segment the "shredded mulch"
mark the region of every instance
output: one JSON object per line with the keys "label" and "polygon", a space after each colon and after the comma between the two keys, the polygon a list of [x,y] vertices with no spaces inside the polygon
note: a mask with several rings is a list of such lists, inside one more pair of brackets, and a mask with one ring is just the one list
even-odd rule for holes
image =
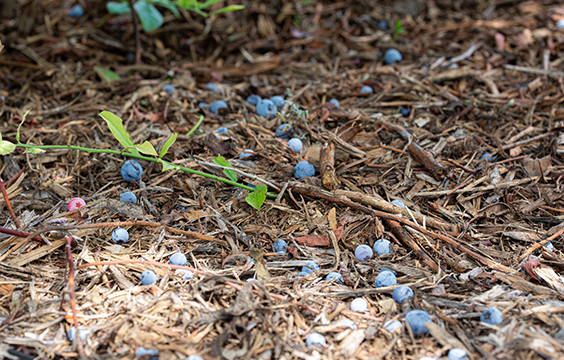
{"label": "shredded mulch", "polygon": [[[564,231],[564,107],[564,31],[554,25],[564,14],[561,1],[363,1],[243,1],[246,10],[204,18],[184,11],[180,20],[164,9],[165,25],[151,34],[141,33],[142,61],[135,65],[135,33],[129,15],[108,16],[104,1],[81,1],[86,11],[80,20],[67,17],[72,1],[48,0],[2,3],[0,70],[1,138],[14,142],[24,111],[32,109],[21,129],[22,143],[45,145],[70,145],[122,151],[98,113],[107,109],[122,118],[134,144],[148,141],[159,149],[173,132],[181,134],[164,159],[175,164],[225,177],[212,163],[219,154],[250,177],[238,174],[240,184],[261,185],[264,179],[278,199],[268,199],[258,212],[244,201],[249,191],[180,171],[163,172],[159,164],[141,161],[144,171],[140,182],[125,183],[119,172],[125,156],[58,149],[35,155],[18,150],[0,158],[0,172],[15,219],[3,197],[0,218],[3,228],[21,232],[0,236],[0,356],[23,359],[96,358],[149,359],[151,355],[135,356],[140,348],[159,350],[159,359],[183,359],[196,353],[206,359],[410,359],[446,357],[451,348],[464,348],[469,359],[564,359],[564,264],[562,238]],[[250,94],[286,97],[281,118],[264,119],[245,101]],[[383,267],[396,272],[398,285],[410,286],[415,298],[398,305],[390,296],[396,286],[375,288],[373,281]],[[373,245],[381,237],[392,242],[392,253],[361,262],[353,254],[359,244]],[[404,317],[412,309],[426,310],[431,316],[427,335],[415,336]],[[275,132],[282,123],[292,124],[292,135],[303,140],[304,150],[296,155]],[[315,177],[295,179],[292,168],[304,159],[316,167]],[[494,306],[505,316],[501,325],[489,325],[480,321],[481,312]],[[217,116],[197,104],[223,99],[229,107]],[[111,241],[111,232],[118,226],[128,229],[130,240],[120,246]],[[314,331],[326,336],[326,347],[308,347],[304,340]],[[400,51],[404,60],[391,66],[384,63],[384,52],[392,47]],[[66,334],[77,321],[87,334],[84,340],[69,341]],[[188,259],[187,267],[169,266],[169,257],[180,250]],[[349,303],[359,296],[368,302],[368,312],[352,312]],[[69,213],[66,203],[73,197],[83,197],[87,206]],[[121,80],[105,82],[96,67],[111,68]],[[152,285],[141,285],[140,274],[152,269],[159,279]],[[303,278],[295,275],[311,260],[321,269]],[[279,238],[288,242],[287,254],[275,253],[271,244]],[[125,190],[138,196],[136,205],[118,201]],[[175,274],[177,268],[193,269],[194,277],[187,280]],[[399,320],[403,325],[394,332],[383,327],[388,320]],[[342,274],[343,284],[325,277],[332,271]],[[404,30],[393,42],[396,19]],[[244,149],[254,150],[252,157],[238,159]],[[209,81],[218,85],[218,93],[204,88]],[[357,330],[342,324],[342,319],[354,320]],[[171,95],[162,90],[163,84],[175,85]],[[204,123],[187,137],[202,114]],[[219,126],[230,129],[227,135],[215,134]],[[381,30],[377,24],[385,19],[391,29]],[[360,93],[362,86],[372,86],[374,93]],[[405,209],[390,203],[401,199]],[[340,100],[339,109],[328,100]]]}

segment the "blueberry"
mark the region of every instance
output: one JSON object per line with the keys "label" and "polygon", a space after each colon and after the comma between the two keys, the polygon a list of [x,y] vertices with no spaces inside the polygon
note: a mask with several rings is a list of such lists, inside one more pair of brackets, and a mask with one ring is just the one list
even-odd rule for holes
{"label": "blueberry", "polygon": [[227,135],[229,131],[226,127],[221,127],[217,129],[216,134],[222,134]]}
{"label": "blueberry", "polygon": [[289,124],[283,124],[279,126],[276,131],[275,134],[276,137],[280,137],[283,139],[289,139],[290,137],[290,132],[293,130],[291,125]]}
{"label": "blueberry", "polygon": [[406,208],[406,206],[402,200],[396,199],[397,200],[393,200],[391,203],[402,208]]}
{"label": "blueberry", "polygon": [[395,275],[397,275],[395,271],[387,268],[382,268],[381,267],[380,272],[384,272],[386,271],[391,272]]}
{"label": "blueberry", "polygon": [[141,275],[141,281],[142,285],[149,285],[155,283],[157,279],[156,274],[151,270],[145,270]]}
{"label": "blueberry", "polygon": [[182,269],[176,269],[175,271],[175,275],[181,277],[184,282],[193,278],[193,272],[188,270]]}
{"label": "blueberry", "polygon": [[417,336],[428,333],[428,329],[423,325],[426,323],[431,321],[430,315],[426,311],[420,310],[412,310],[406,314],[405,318],[412,330],[413,334]]}
{"label": "blueberry", "polygon": [[86,205],[85,201],[82,198],[76,197],[72,199],[69,202],[67,207],[68,211],[73,211],[77,209]]}
{"label": "blueberry", "polygon": [[247,98],[246,102],[252,105],[256,105],[263,99],[260,96],[253,94],[248,97]]}
{"label": "blueberry", "polygon": [[293,138],[288,141],[288,147],[292,149],[295,153],[296,154],[300,153],[303,148],[303,144],[301,140],[297,138]]}
{"label": "blueberry", "polygon": [[392,297],[396,302],[396,303],[401,304],[403,300],[407,299],[412,298],[414,297],[414,293],[410,287],[403,285],[401,285],[397,287],[393,290]]}
{"label": "blueberry", "polygon": [[315,271],[320,271],[320,266],[313,262],[308,262],[303,266],[301,271],[304,272],[312,273]]}
{"label": "blueberry", "polygon": [[556,27],[560,29],[564,29],[564,19],[561,19],[556,22]]}
{"label": "blueberry", "polygon": [[139,181],[143,173],[143,169],[137,161],[133,160],[128,160],[123,163],[121,169],[121,173],[122,177],[126,182]]}
{"label": "blueberry", "polygon": [[226,103],[224,101],[220,100],[219,100],[212,103],[209,109],[212,113],[217,114],[218,114],[219,110],[223,108],[227,108],[228,107]]}
{"label": "blueberry", "polygon": [[171,84],[165,84],[164,86],[163,84],[162,90],[164,90],[167,96],[168,94],[169,96],[173,94],[175,89],[173,85]]}
{"label": "blueberry", "polygon": [[269,100],[272,101],[277,108],[278,108],[282,107],[285,103],[285,99],[283,97],[279,96],[274,96]]}
{"label": "blueberry", "polygon": [[409,116],[411,112],[411,108],[409,107],[400,107],[399,111],[400,113],[403,117],[407,117]]}
{"label": "blueberry", "polygon": [[494,160],[494,155],[490,154],[491,153],[487,153],[483,154],[480,158],[480,160],[492,161]]}
{"label": "blueberry", "polygon": [[299,161],[301,162],[297,163],[294,169],[294,175],[299,179],[303,178],[304,177],[311,177],[315,175],[315,170],[313,166],[309,162],[305,161]]}
{"label": "blueberry", "polygon": [[398,50],[394,49],[389,49],[385,52],[384,59],[386,64],[390,65],[394,63],[399,62],[403,59],[401,54]]}
{"label": "blueberry", "polygon": [[354,321],[350,319],[343,319],[339,322],[343,325],[350,328],[350,329],[355,330],[357,329],[357,327]]}
{"label": "blueberry", "polygon": [[402,326],[401,322],[400,321],[396,321],[388,320],[383,326],[387,331],[391,332],[395,332],[400,330]]}
{"label": "blueberry", "polygon": [[81,5],[77,5],[79,4],[75,5],[69,10],[68,15],[69,17],[74,18],[81,18],[84,14],[84,10]]}
{"label": "blueberry", "polygon": [[315,346],[324,346],[326,345],[326,341],[323,335],[315,332],[308,336],[306,340],[306,344],[308,347]]}
{"label": "blueberry", "polygon": [[300,277],[305,277],[311,274],[313,272],[308,272],[300,271],[302,272],[297,273],[295,277],[297,278]]}
{"label": "blueberry", "polygon": [[249,278],[245,281],[250,282],[257,281],[257,279],[253,278]]}
{"label": "blueberry", "polygon": [[287,242],[281,239],[277,239],[272,245],[274,252],[279,253],[286,254],[287,248]]}
{"label": "blueberry", "polygon": [[246,186],[250,187],[250,188],[254,189],[257,187],[255,185],[251,184],[246,184]]}
{"label": "blueberry", "polygon": [[187,259],[185,255],[179,252],[176,252],[171,256],[169,260],[169,264],[173,265],[186,266],[187,264]]}
{"label": "blueberry", "polygon": [[356,298],[351,302],[350,307],[351,311],[358,312],[364,312],[368,311],[368,305],[365,299],[361,298]]}
{"label": "blueberry", "polygon": [[[80,339],[83,340],[85,340],[89,332],[88,330],[79,325],[78,331]],[[75,326],[72,326],[67,333],[67,338],[68,336],[69,341],[74,341],[76,334],[76,330]]]}
{"label": "blueberry", "polygon": [[450,350],[448,354],[448,359],[451,360],[467,360],[467,356],[466,352],[462,349],[458,348],[454,348]]}
{"label": "blueberry", "polygon": [[329,102],[335,105],[337,109],[338,108],[340,107],[340,102],[336,99],[332,98]]}
{"label": "blueberry", "polygon": [[239,154],[239,159],[243,159],[249,157],[251,157],[254,153],[254,151],[250,149],[245,149],[244,151]]}
{"label": "blueberry", "polygon": [[482,313],[480,317],[480,321],[491,325],[498,325],[502,323],[503,321],[503,315],[499,309],[495,308],[488,308]]}
{"label": "blueberry", "polygon": [[277,110],[276,106],[272,101],[263,99],[256,106],[256,113],[260,116],[264,117],[268,119],[273,118],[275,115]]}
{"label": "blueberry", "polygon": [[198,103],[198,107],[200,108],[204,108],[208,107],[208,103],[203,102],[199,102],[201,103]]}
{"label": "blueberry", "polygon": [[550,242],[547,243],[543,245],[548,251],[552,252],[554,251],[554,247],[552,243]]}
{"label": "blueberry", "polygon": [[135,194],[131,192],[124,192],[120,197],[120,201],[125,202],[135,203],[137,202],[137,198]]}
{"label": "blueberry", "polygon": [[144,347],[140,347],[136,352],[134,356],[139,357],[147,355],[153,356],[158,355],[159,351],[160,350],[154,349],[145,349]]}
{"label": "blueberry", "polygon": [[393,272],[388,271],[384,271],[379,273],[375,280],[375,287],[378,288],[383,287],[392,286],[397,284],[397,280],[396,277]]}
{"label": "blueberry", "polygon": [[115,229],[114,229],[111,235],[111,238],[114,243],[118,244],[122,244],[126,243],[129,239],[129,235],[127,230],[119,227]]}
{"label": "blueberry", "polygon": [[333,280],[333,279],[337,282],[341,283],[345,283],[344,282],[343,278],[341,274],[336,272],[331,272],[326,276],[326,280]]}
{"label": "blueberry", "polygon": [[373,255],[373,252],[369,245],[359,245],[355,250],[355,256],[358,260],[363,262],[367,261],[371,259]]}
{"label": "blueberry", "polygon": [[188,356],[185,360],[205,360],[201,357],[196,355],[192,355]]}
{"label": "blueberry", "polygon": [[360,90],[361,93],[373,93],[373,91],[372,87],[368,86],[363,86]]}
{"label": "blueberry", "polygon": [[388,24],[386,20],[380,20],[378,23],[378,28],[383,31],[387,31],[389,29]]}
{"label": "blueberry", "polygon": [[217,87],[214,83],[209,83],[205,85],[205,88],[212,91],[217,92],[218,92],[218,88]]}
{"label": "blueberry", "polygon": [[384,239],[380,239],[374,243],[373,248],[375,252],[378,256],[389,254],[391,253],[390,243],[388,240]]}

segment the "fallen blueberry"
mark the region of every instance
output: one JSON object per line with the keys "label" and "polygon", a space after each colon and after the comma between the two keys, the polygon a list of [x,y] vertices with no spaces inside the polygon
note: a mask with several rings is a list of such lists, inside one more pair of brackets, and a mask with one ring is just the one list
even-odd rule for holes
{"label": "fallen blueberry", "polygon": [[556,22],[556,27],[560,29],[564,29],[564,19],[561,19]]}
{"label": "fallen blueberry", "polygon": [[184,266],[187,264],[187,259],[185,255],[179,252],[176,252],[171,256],[169,260],[169,264],[175,265]]}
{"label": "fallen blueberry", "polygon": [[400,113],[403,117],[407,117],[409,116],[411,112],[411,108],[407,107],[400,107],[399,111]]}
{"label": "fallen blueberry", "polygon": [[378,28],[383,31],[387,31],[389,29],[388,24],[386,20],[380,20],[378,23]]}
{"label": "fallen blueberry", "polygon": [[272,245],[274,252],[279,253],[285,254],[287,250],[287,243],[286,241],[282,239],[277,239]]}
{"label": "fallen blueberry", "polygon": [[77,5],[79,4],[75,5],[69,10],[68,15],[69,17],[74,18],[81,18],[84,14],[84,10],[81,5]]}
{"label": "fallen blueberry", "polygon": [[402,208],[406,208],[406,206],[402,200],[396,199],[397,200],[393,200],[391,203]]}
{"label": "fallen blueberry", "polygon": [[278,108],[282,107],[285,103],[285,99],[283,97],[279,96],[274,96],[269,100],[272,101],[277,108]]}
{"label": "fallen blueberry", "polygon": [[246,186],[250,187],[250,188],[254,189],[257,187],[255,185],[251,184],[246,184]]}
{"label": "fallen blueberry", "polygon": [[141,281],[142,285],[149,285],[155,283],[157,279],[156,274],[151,270],[145,270],[141,275]]}
{"label": "fallen blueberry", "polygon": [[201,357],[196,355],[192,355],[188,356],[185,360],[205,360]]}
{"label": "fallen blueberry", "polygon": [[354,321],[350,319],[342,319],[341,321],[340,319],[340,324],[344,326],[348,327],[353,330],[356,330],[357,328],[357,327]]}
{"label": "fallen blueberry", "polygon": [[389,320],[382,326],[388,331],[391,332],[395,332],[401,329],[402,325],[403,324],[399,321],[395,321]]}
{"label": "fallen blueberry", "polygon": [[548,251],[552,252],[554,251],[554,247],[552,243],[551,242],[547,242],[547,243],[543,245]]}
{"label": "fallen blueberry", "polygon": [[212,91],[217,92],[218,92],[218,88],[217,87],[214,83],[209,83],[205,85],[205,88]]}
{"label": "fallen blueberry", "polygon": [[407,299],[412,298],[414,297],[414,293],[410,287],[404,285],[400,285],[393,290],[392,297],[396,303],[401,304],[403,300]]}
{"label": "fallen blueberry", "polygon": [[430,315],[426,311],[420,310],[412,310],[406,314],[405,318],[412,330],[413,334],[417,336],[428,333],[428,329],[423,325],[431,321]]}
{"label": "fallen blueberry", "polygon": [[498,325],[502,323],[503,321],[503,315],[500,310],[497,309],[492,307],[487,309],[482,313],[480,317],[480,321],[491,325]]}
{"label": "fallen blueberry", "polygon": [[248,158],[246,157],[251,157],[254,153],[254,151],[250,149],[245,149],[244,151],[239,154],[239,159]]}
{"label": "fallen blueberry", "polygon": [[379,273],[375,280],[375,287],[378,288],[383,287],[392,286],[397,284],[397,280],[396,277],[393,272],[388,271],[384,271]]}
{"label": "fallen blueberry", "polygon": [[68,204],[68,211],[73,211],[77,209],[86,205],[85,201],[82,198],[76,197],[72,199],[71,199]]}
{"label": "fallen blueberry", "polygon": [[351,302],[350,307],[351,311],[358,312],[364,312],[368,311],[368,305],[365,299],[361,298],[356,298]]}
{"label": "fallen blueberry", "polygon": [[247,98],[246,102],[252,105],[256,105],[263,99],[260,96],[253,94],[248,97]]}
{"label": "fallen blueberry", "polygon": [[303,148],[303,144],[301,140],[297,138],[293,138],[288,141],[288,147],[292,149],[295,153],[296,154],[300,153]]}
{"label": "fallen blueberry", "polygon": [[315,175],[315,170],[313,166],[309,162],[305,161],[299,161],[301,162],[297,163],[294,169],[294,175],[299,179],[306,177],[311,177]]}
{"label": "fallen blueberry", "polygon": [[175,271],[175,275],[181,277],[184,282],[193,278],[193,272],[189,270],[182,269],[178,269],[176,270]]}
{"label": "fallen blueberry", "polygon": [[451,360],[465,360],[467,359],[467,355],[465,351],[462,349],[458,348],[454,348],[450,350],[448,354],[448,359]]}
{"label": "fallen blueberry", "polygon": [[219,100],[212,103],[209,109],[212,113],[217,114],[218,114],[219,110],[223,108],[228,108],[228,106],[224,101],[220,100]]}
{"label": "fallen blueberry", "polygon": [[[78,331],[80,339],[83,340],[85,340],[89,332],[88,330],[79,325]],[[76,330],[75,326],[72,326],[67,333],[67,338],[68,336],[69,341],[74,341],[76,334]]]}
{"label": "fallen blueberry", "polygon": [[258,115],[266,118],[269,119],[275,116],[277,110],[276,106],[272,101],[263,99],[256,106],[256,112]]}
{"label": "fallen blueberry", "polygon": [[399,62],[403,59],[401,54],[398,50],[394,49],[389,49],[385,52],[384,59],[386,64],[390,65],[394,63]]}
{"label": "fallen blueberry", "polygon": [[120,201],[125,202],[137,203],[137,198],[135,194],[131,192],[124,192],[120,197]]}
{"label": "fallen blueberry", "polygon": [[336,272],[331,272],[326,276],[326,280],[333,280],[333,279],[337,282],[341,283],[345,283],[344,282],[343,278],[341,274]]}
{"label": "fallen blueberry", "polygon": [[143,169],[140,164],[136,161],[134,160],[129,160],[125,161],[121,168],[121,173],[122,177],[126,182],[139,181],[143,173]]}
{"label": "fallen blueberry", "polygon": [[308,262],[303,266],[301,271],[304,272],[312,273],[315,271],[320,271],[320,266],[313,262]]}
{"label": "fallen blueberry", "polygon": [[257,279],[253,278],[249,278],[245,281],[250,282],[257,281]]}
{"label": "fallen blueberry", "polygon": [[165,84],[164,86],[163,84],[162,90],[164,90],[167,96],[168,94],[169,96],[173,94],[175,89],[173,85],[171,84]]}
{"label": "fallen blueberry", "polygon": [[129,239],[129,235],[127,230],[120,227],[114,229],[111,235],[111,238],[114,243],[118,244],[122,244],[126,243]]}
{"label": "fallen blueberry", "polygon": [[373,255],[373,252],[370,246],[366,245],[362,244],[364,245],[359,245],[355,250],[355,256],[358,260],[363,262],[367,261],[371,259]]}
{"label": "fallen blueberry", "polygon": [[306,340],[306,344],[308,347],[315,346],[324,346],[326,345],[326,341],[323,335],[315,332],[308,336]]}
{"label": "fallen blueberry", "polygon": [[480,160],[492,161],[494,160],[494,155],[490,154],[491,153],[487,153],[483,154],[480,158]]}
{"label": "fallen blueberry", "polygon": [[139,357],[147,355],[153,356],[158,355],[159,351],[160,350],[154,349],[145,349],[144,347],[140,347],[136,352],[134,356]]}
{"label": "fallen blueberry", "polygon": [[375,252],[378,256],[389,254],[391,253],[390,243],[388,240],[384,239],[380,239],[374,243],[373,248]]}
{"label": "fallen blueberry", "polygon": [[387,268],[382,268],[381,267],[380,272],[384,272],[386,271],[391,272],[395,275],[397,275],[395,271]]}
{"label": "fallen blueberry", "polygon": [[340,102],[336,99],[332,98],[329,102],[335,105],[337,109],[338,108],[340,107]]}
{"label": "fallen blueberry", "polygon": [[298,277],[305,277],[311,274],[313,272],[306,272],[302,271],[298,273],[297,273],[295,277],[297,278]]}
{"label": "fallen blueberry", "polygon": [[198,103],[198,107],[201,108],[203,108],[208,107],[208,103],[203,102],[199,102],[201,103]]}
{"label": "fallen blueberry", "polygon": [[280,137],[283,139],[289,139],[290,137],[290,133],[292,130],[292,126],[289,124],[283,124],[279,126],[276,131],[275,134],[276,137]]}
{"label": "fallen blueberry", "polygon": [[227,135],[229,131],[228,129],[224,127],[221,127],[217,129],[216,134],[222,134]]}
{"label": "fallen blueberry", "polygon": [[360,93],[373,93],[373,91],[372,87],[368,86],[364,86],[360,89]]}

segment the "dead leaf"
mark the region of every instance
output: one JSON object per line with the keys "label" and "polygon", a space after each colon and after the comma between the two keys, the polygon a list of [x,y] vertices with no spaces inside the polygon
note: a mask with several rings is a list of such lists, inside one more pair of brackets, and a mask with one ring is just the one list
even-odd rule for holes
{"label": "dead leaf", "polygon": [[330,245],[330,241],[328,237],[327,236],[315,235],[308,235],[300,237],[294,239],[301,245],[310,246],[326,246]]}
{"label": "dead leaf", "polygon": [[536,159],[526,158],[523,160],[523,164],[528,175],[532,177],[535,176],[539,176],[543,174],[546,174],[548,170],[551,165],[551,157],[552,156],[548,155],[540,159]]}
{"label": "dead leaf", "polygon": [[223,141],[219,140],[213,133],[210,133],[208,137],[204,140],[204,146],[208,147],[214,154],[223,155],[230,151],[232,147],[232,143],[230,139]]}
{"label": "dead leaf", "polygon": [[535,271],[534,271],[536,267],[541,267],[541,263],[539,261],[535,260],[528,260],[527,262],[523,263],[520,267],[525,269],[528,274],[536,280],[538,281],[539,279]]}

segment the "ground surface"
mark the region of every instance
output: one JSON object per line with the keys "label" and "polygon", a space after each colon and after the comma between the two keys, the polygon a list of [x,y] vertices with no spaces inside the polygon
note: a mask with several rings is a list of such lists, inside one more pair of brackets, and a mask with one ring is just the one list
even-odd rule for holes
{"label": "ground surface", "polygon": [[[564,358],[562,255],[563,174],[564,31],[554,25],[564,14],[560,1],[387,1],[375,6],[372,1],[324,2],[315,1],[245,2],[246,10],[207,19],[185,12],[179,21],[166,11],[164,27],[151,34],[141,33],[142,64],[134,64],[135,36],[129,16],[108,16],[102,1],[83,2],[87,15],[75,21],[66,15],[73,2],[49,0],[3,3],[0,36],[5,47],[0,55],[1,109],[0,131],[4,140],[16,142],[16,128],[25,110],[32,109],[21,131],[22,143],[123,150],[97,113],[106,110],[122,117],[134,143],[151,142],[158,150],[172,133],[180,134],[164,160],[224,177],[222,171],[205,164],[222,154],[235,168],[271,183],[269,192],[281,197],[267,200],[259,212],[246,203],[247,190],[180,171],[161,172],[160,164],[144,161],[141,181],[126,184],[119,173],[126,156],[55,149],[34,156],[19,149],[1,159],[0,173],[22,231],[43,236],[51,245],[6,235],[0,238],[0,351],[34,355],[44,359],[86,357],[133,359],[138,348],[159,349],[160,359],[181,359],[196,353],[207,359],[410,359],[446,357],[450,348],[464,348],[472,359]],[[280,110],[306,148],[298,155],[288,152],[287,141],[274,135],[282,118],[264,119],[245,100],[249,94],[282,95],[291,102]],[[375,289],[374,280],[382,267],[396,271],[398,284],[411,286],[415,298],[398,306],[390,297],[395,286]],[[353,255],[358,244],[373,245],[380,237],[391,241],[392,253],[360,263]],[[405,322],[406,312],[420,308],[432,315],[428,335],[415,336]],[[164,266],[177,250],[187,255],[189,267],[199,270],[186,282]],[[71,302],[75,298],[78,323],[88,332],[84,342],[69,342],[66,335],[73,323]],[[292,167],[303,159],[316,166],[316,177],[296,180]],[[72,253],[75,265],[74,294],[64,245],[68,234],[78,239]],[[480,313],[495,306],[505,315],[500,326],[480,323]],[[229,108],[218,116],[198,107],[199,102],[227,101]],[[114,245],[110,235],[120,222],[131,236],[125,245]],[[385,66],[383,52],[392,47],[402,52],[403,62]],[[326,347],[306,347],[305,339],[314,331],[326,336]],[[294,277],[308,260],[320,264],[320,271],[305,277]],[[110,83],[102,80],[95,67],[112,68],[121,78]],[[82,196],[88,205],[79,212],[67,213],[67,201]],[[359,296],[368,302],[368,313],[350,312],[350,302]],[[139,275],[150,268],[160,278],[154,285],[142,286]],[[4,228],[17,228],[3,200],[0,220]],[[283,238],[289,245],[287,255],[273,253],[272,243]],[[400,330],[390,333],[381,326],[389,319],[402,321]],[[118,202],[123,191],[135,192],[137,204]],[[324,280],[330,271],[340,272],[345,283]],[[526,249],[552,239],[553,252],[542,246],[528,253]],[[239,183],[261,185],[261,181],[238,174]],[[400,20],[405,32],[394,39],[395,20]],[[243,148],[256,151],[252,158],[237,159]],[[357,323],[354,331],[338,322],[348,318]],[[170,82],[176,89],[168,96],[161,87]],[[378,21],[387,20],[392,30],[379,30]],[[403,200],[407,210],[390,205],[391,200]],[[213,135],[221,125],[229,129],[228,135]],[[218,85],[217,93],[204,88],[209,81]],[[372,86],[374,94],[359,93],[362,86]],[[398,112],[401,106],[412,110],[406,118]],[[332,97],[340,100],[340,109],[328,104]],[[187,137],[202,114],[204,122]],[[121,261],[92,267],[89,263]],[[333,145],[320,156],[324,143]]]}

